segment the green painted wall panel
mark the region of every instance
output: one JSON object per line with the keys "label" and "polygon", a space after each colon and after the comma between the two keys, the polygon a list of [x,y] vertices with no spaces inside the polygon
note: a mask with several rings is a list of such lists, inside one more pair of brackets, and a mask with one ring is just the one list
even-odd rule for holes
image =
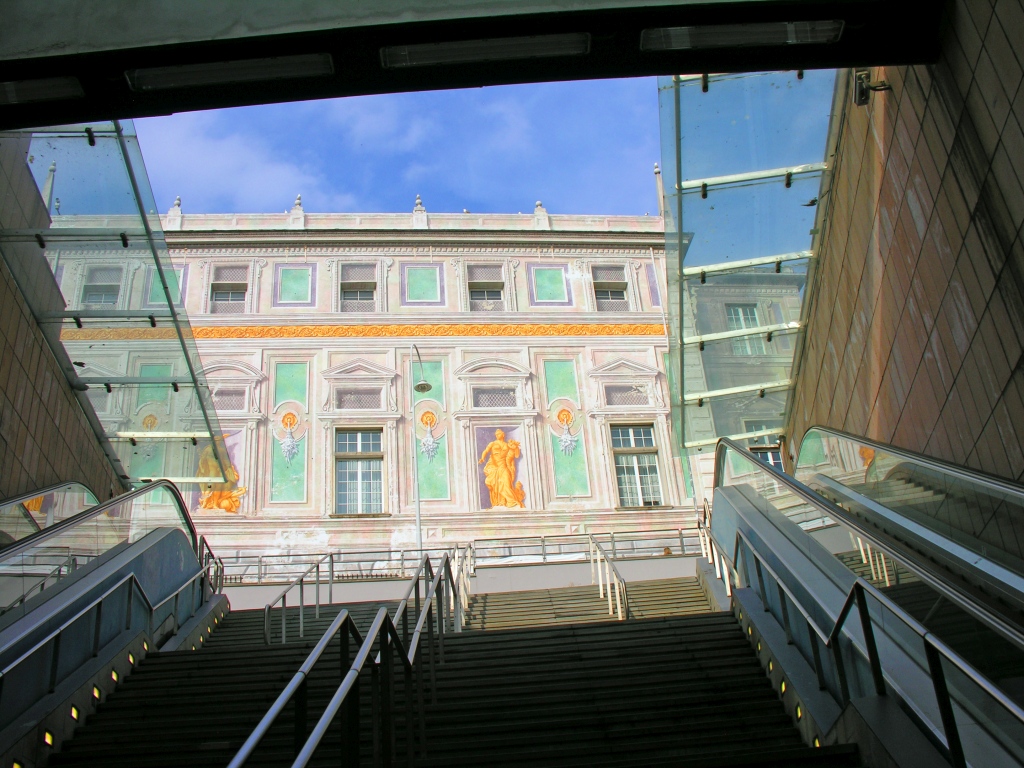
{"label": "green painted wall panel", "polygon": [[[424,399],[434,400],[444,403],[444,374],[442,361],[424,361],[422,368],[422,376],[431,386],[431,390],[425,393],[414,392],[414,403]],[[419,381],[421,373],[419,362],[414,359],[413,368],[414,383]]]}
{"label": "green painted wall panel", "polygon": [[[138,402],[140,406],[147,403],[166,403],[172,388],[169,384],[155,384],[153,385],[140,385]],[[169,364],[141,364],[139,370],[139,377],[165,378],[172,376],[173,367]]]}
{"label": "green painted wall panel", "polygon": [[559,436],[551,434],[551,443],[554,460],[554,471],[556,491],[556,495],[561,497],[570,496],[589,496],[590,492],[584,441],[582,433],[579,433],[576,447],[572,454],[568,456],[564,454],[559,446]]}
{"label": "green painted wall panel", "polygon": [[406,295],[407,301],[413,301],[436,302],[440,300],[439,269],[435,267],[409,267],[406,272]]}
{"label": "green painted wall panel", "polygon": [[275,406],[287,400],[297,401],[307,407],[307,385],[308,363],[276,363],[275,368]]}
{"label": "green painted wall panel", "polygon": [[289,267],[280,269],[279,302],[296,302],[305,303],[310,301],[311,267]]}
{"label": "green painted wall panel", "polygon": [[547,398],[549,403],[559,398],[567,398],[575,402],[579,402],[578,388],[576,379],[574,362],[570,360],[549,360],[544,362],[544,375]]}
{"label": "green painted wall panel", "polygon": [[[450,498],[448,468],[447,434],[438,439],[438,450],[433,460],[429,460],[417,444],[417,465],[419,494],[421,500],[442,500]],[[418,433],[417,443],[424,434]]]}
{"label": "green painted wall panel", "polygon": [[[180,287],[183,275],[183,269],[171,269],[164,267],[164,274],[168,284],[173,302],[178,305],[181,302]],[[154,268],[150,285],[150,289],[148,299],[148,304],[165,304],[166,300],[162,285],[159,277]]]}
{"label": "green painted wall panel", "polygon": [[136,478],[157,478],[168,475],[164,465],[166,450],[166,443],[151,441],[140,441],[138,446],[134,448],[129,467],[129,473]]}
{"label": "green painted wall panel", "polygon": [[561,268],[536,268],[533,272],[534,279],[535,297],[536,301],[556,301],[563,302],[567,300],[564,272]]}
{"label": "green painted wall panel", "polygon": [[271,502],[301,502],[305,500],[306,475],[306,435],[297,441],[299,452],[290,463],[286,460],[278,440],[272,439],[272,457]]}

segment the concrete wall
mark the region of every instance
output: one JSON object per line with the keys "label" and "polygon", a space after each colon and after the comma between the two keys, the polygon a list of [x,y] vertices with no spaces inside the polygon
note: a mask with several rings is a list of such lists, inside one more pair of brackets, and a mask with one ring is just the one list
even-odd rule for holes
{"label": "concrete wall", "polygon": [[796,390],[789,432],[793,455],[807,426],[829,425],[1015,479],[1024,477],[1024,372],[1020,368],[1024,328],[1024,245],[1020,236],[1024,214],[1024,91],[1022,87],[1024,12],[1021,0],[959,0],[949,5],[940,61],[934,65],[872,69],[872,80],[888,80],[893,91],[873,93],[869,106],[855,107],[848,94],[834,167],[830,212],[821,235],[817,292],[809,315],[808,340]]}
{"label": "concrete wall", "polygon": [[[23,245],[0,243],[0,499],[72,479],[89,485],[102,500],[110,496],[112,488],[120,489],[120,482],[101,448],[79,402],[51,352],[7,263],[17,259],[21,268],[31,259],[39,260],[43,270],[19,269],[19,274],[50,273],[35,244]],[[48,227],[49,218],[26,163],[27,143],[18,137],[0,136],[0,230]]]}

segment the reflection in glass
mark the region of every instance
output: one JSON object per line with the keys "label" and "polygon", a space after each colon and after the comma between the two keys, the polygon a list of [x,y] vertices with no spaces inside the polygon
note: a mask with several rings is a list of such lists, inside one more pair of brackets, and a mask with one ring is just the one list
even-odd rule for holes
{"label": "reflection in glass", "polygon": [[188,277],[185,265],[172,265],[132,124],[111,122],[37,129],[7,135],[27,145],[27,161],[49,219],[34,223],[35,229],[0,232],[0,246],[8,262],[20,265],[16,277],[66,375],[81,397],[83,408],[94,413],[96,430],[124,479],[131,484],[154,478],[172,478],[180,483],[198,483],[200,461],[204,445],[212,450],[217,481],[223,481],[228,467],[216,415],[181,300],[182,286]]}

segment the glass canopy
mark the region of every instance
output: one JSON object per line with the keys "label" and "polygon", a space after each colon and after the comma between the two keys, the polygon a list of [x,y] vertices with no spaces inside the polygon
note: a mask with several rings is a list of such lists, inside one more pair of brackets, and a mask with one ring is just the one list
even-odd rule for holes
{"label": "glass canopy", "polygon": [[178,483],[224,482],[224,448],[209,390],[200,372],[200,362],[179,291],[186,271],[171,261],[132,123],[112,122],[36,129],[6,137],[27,144],[27,160],[50,219],[31,223],[29,229],[0,231],[0,245],[51,346],[105,446],[126,481],[135,484],[164,477]]}
{"label": "glass canopy", "polygon": [[679,456],[693,455],[725,436],[746,440],[769,461],[780,461],[779,445],[789,405],[795,361],[804,322],[806,293],[814,262],[815,221],[822,189],[835,71],[829,71],[664,77],[659,82],[671,334],[668,369]]}

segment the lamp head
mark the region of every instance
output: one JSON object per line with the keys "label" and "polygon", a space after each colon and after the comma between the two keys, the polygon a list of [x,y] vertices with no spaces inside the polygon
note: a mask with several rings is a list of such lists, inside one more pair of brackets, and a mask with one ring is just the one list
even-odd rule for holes
{"label": "lamp head", "polygon": [[414,385],[414,390],[419,393],[425,393],[430,391],[432,387],[426,380],[421,380]]}

